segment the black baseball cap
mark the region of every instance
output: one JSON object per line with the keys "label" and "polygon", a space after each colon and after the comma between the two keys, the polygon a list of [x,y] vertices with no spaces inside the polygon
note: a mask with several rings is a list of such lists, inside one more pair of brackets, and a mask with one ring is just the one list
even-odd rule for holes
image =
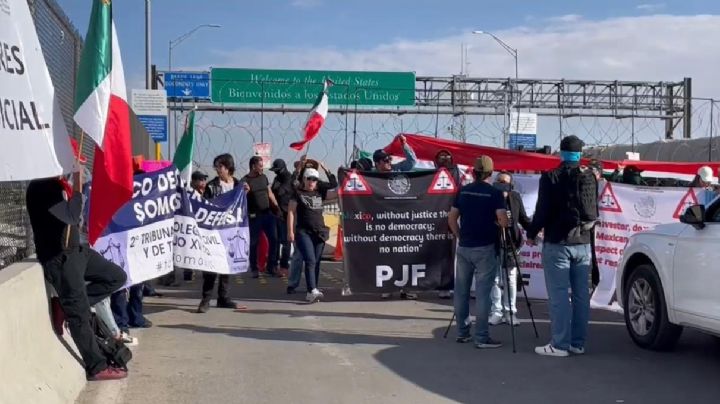
{"label": "black baseball cap", "polygon": [[375,162],[382,161],[390,157],[391,156],[382,149],[377,149],[373,154],[373,161]]}
{"label": "black baseball cap", "polygon": [[270,169],[270,171],[272,171],[276,173],[286,168],[286,162],[282,159],[277,159],[275,160],[274,160]]}
{"label": "black baseball cap", "polygon": [[192,181],[200,181],[207,180],[208,176],[201,171],[197,170],[192,173],[191,178]]}

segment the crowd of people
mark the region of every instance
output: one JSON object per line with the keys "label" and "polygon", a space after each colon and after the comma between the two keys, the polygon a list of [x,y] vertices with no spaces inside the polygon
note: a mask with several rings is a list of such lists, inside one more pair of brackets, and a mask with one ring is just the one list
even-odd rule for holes
{"label": "crowd of people", "polygon": [[[516,259],[524,229],[530,243],[536,243],[544,233],[543,258],[552,325],[552,341],[535,349],[538,354],[556,356],[583,353],[589,312],[589,277],[593,228],[597,219],[597,184],[602,168],[596,165],[580,166],[583,143],[576,136],[567,136],[561,143],[561,165],[555,170],[542,174],[535,214],[528,218],[520,194],[513,190],[513,173],[502,171],[496,175],[493,160],[487,156],[478,157],[473,167],[474,181],[467,183],[448,150],[439,150],[435,157],[435,167],[447,169],[457,184],[462,184],[449,213],[448,226],[457,241],[455,252],[456,266],[442,271],[439,297],[454,297],[454,307],[457,318],[457,342],[473,342],[477,348],[496,348],[502,344],[490,337],[489,326],[508,322],[519,326],[516,304],[518,263]],[[111,365],[101,352],[91,317],[92,312],[110,331],[111,337],[130,346],[138,344],[128,329],[152,327],[152,322],[142,314],[143,295],[160,295],[148,282],[125,288],[126,274],[122,269],[79,241],[83,199],[64,177],[31,181],[27,191],[27,205],[39,258],[48,281],[57,292],[61,316],[53,321],[65,321],[83,359],[89,380],[108,380],[126,377],[127,371]],[[190,186],[209,200],[241,186],[246,191],[250,233],[250,272],[255,279],[261,272],[257,248],[262,233],[268,238],[269,246],[264,276],[289,278],[286,293],[295,294],[305,273],[306,301],[313,303],[325,297],[319,287],[321,255],[330,232],[323,219],[323,203],[337,198],[338,178],[323,163],[304,157],[294,163],[292,172],[284,160],[276,159],[268,169],[275,174],[272,183],[266,175],[263,159],[254,155],[248,162],[249,174],[237,179],[234,158],[229,154],[221,154],[212,161],[217,176],[211,180],[201,171],[193,172]],[[405,159],[397,163],[382,149],[374,152],[372,160],[365,158],[354,161],[350,168],[381,172],[415,171],[417,158],[405,138],[400,136]],[[243,310],[230,296],[230,276],[204,272],[198,313],[208,313],[217,283],[216,307]],[[167,276],[165,285],[181,285],[188,275],[181,267]],[[470,314],[471,286],[475,283],[476,320],[474,336],[471,332]],[[500,234],[507,231],[510,249],[500,247]],[[400,289],[400,299],[416,299],[416,294]],[[76,173],[74,182],[77,189],[82,182]]]}

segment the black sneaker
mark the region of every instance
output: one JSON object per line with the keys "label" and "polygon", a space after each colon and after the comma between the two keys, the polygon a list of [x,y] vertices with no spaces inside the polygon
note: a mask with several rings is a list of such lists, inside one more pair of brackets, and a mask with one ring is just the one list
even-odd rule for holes
{"label": "black sneaker", "polygon": [[292,294],[296,293],[295,288],[288,286],[286,289],[286,293],[290,295],[291,294]]}
{"label": "black sneaker", "polygon": [[405,292],[404,291],[400,293],[400,298],[404,300],[416,300],[417,298],[417,294],[413,293]]}
{"label": "black sneaker", "polygon": [[457,343],[465,343],[470,342],[474,339],[470,336],[464,336],[460,337],[457,337],[456,340]]}
{"label": "black sneaker", "polygon": [[210,305],[210,300],[208,299],[203,299],[200,303],[197,310],[197,313],[206,313],[209,311]]}
{"label": "black sneaker", "polygon": [[476,345],[474,346],[479,349],[489,349],[498,348],[502,347],[502,343],[491,338],[489,338],[483,342],[474,344]]}
{"label": "black sneaker", "polygon": [[259,278],[259,272],[257,271],[253,271],[252,274],[252,278],[255,279]]}

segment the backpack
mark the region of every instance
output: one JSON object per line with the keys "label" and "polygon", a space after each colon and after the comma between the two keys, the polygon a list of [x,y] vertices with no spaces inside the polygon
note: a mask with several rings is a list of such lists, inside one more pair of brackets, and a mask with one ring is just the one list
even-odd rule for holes
{"label": "backpack", "polygon": [[108,365],[128,371],[127,364],[132,358],[132,353],[128,347],[120,340],[115,339],[107,326],[93,313],[92,322],[96,339],[101,351],[106,357]]}

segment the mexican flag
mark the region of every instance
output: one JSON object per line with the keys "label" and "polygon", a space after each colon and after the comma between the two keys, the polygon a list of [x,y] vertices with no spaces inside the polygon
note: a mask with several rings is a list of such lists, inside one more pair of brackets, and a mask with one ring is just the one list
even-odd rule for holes
{"label": "mexican flag", "polygon": [[194,129],[195,111],[191,110],[187,117],[185,130],[174,156],[173,160],[173,164],[177,167],[180,172],[180,177],[184,182],[186,187],[190,186],[193,167],[192,161],[194,141]]}
{"label": "mexican flag", "polygon": [[85,133],[95,141],[96,147],[92,173],[92,185],[88,226],[90,245],[94,244],[112,218],[116,211],[132,197],[133,181],[130,114],[127,98],[123,67],[114,23],[112,17],[112,5],[110,0],[94,0],[87,34],[81,57],[75,92],[75,121]]}
{"label": "mexican flag", "polygon": [[291,143],[290,147],[295,150],[299,151],[303,149],[305,145],[314,139],[318,134],[324,123],[327,116],[329,107],[328,102],[328,96],[327,92],[329,87],[334,83],[330,80],[326,80],[324,84],[322,92],[319,95],[310,113],[304,129],[304,139],[298,142]]}

